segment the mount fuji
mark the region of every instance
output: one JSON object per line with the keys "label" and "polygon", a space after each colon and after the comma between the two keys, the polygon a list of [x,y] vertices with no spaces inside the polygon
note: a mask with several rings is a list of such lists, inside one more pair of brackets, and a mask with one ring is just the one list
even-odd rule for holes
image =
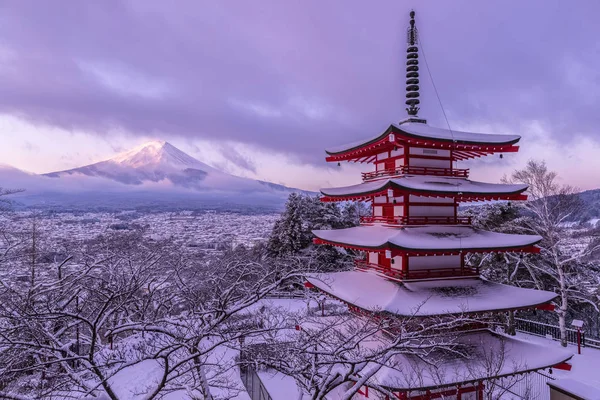
{"label": "mount fuji", "polygon": [[152,141],[117,155],[107,160],[76,168],[43,174],[23,180],[26,191],[15,197],[25,205],[65,206],[72,208],[106,207],[111,208],[153,206],[187,208],[201,208],[218,206],[222,208],[238,206],[281,207],[290,193],[303,191],[273,183],[236,176],[221,171],[198,160],[165,141]]}

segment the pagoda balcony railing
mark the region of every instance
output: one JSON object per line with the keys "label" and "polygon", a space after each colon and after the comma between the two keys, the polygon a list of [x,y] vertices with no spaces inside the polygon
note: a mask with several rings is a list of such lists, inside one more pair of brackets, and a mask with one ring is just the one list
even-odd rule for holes
{"label": "pagoda balcony railing", "polygon": [[363,181],[366,181],[379,178],[404,174],[423,175],[458,177],[467,178],[469,175],[469,169],[459,169],[449,168],[429,167],[407,166],[403,166],[395,168],[362,173],[362,177]]}
{"label": "pagoda balcony railing", "polygon": [[465,217],[443,216],[368,216],[361,216],[360,219],[361,224],[365,224],[382,223],[388,225],[395,225],[399,226],[408,225],[469,225],[473,222],[470,216]]}
{"label": "pagoda balcony railing", "polygon": [[479,268],[475,267],[469,267],[422,269],[415,270],[406,272],[398,269],[391,268],[377,264],[370,263],[366,260],[358,259],[354,261],[356,269],[365,270],[373,270],[389,278],[399,280],[416,280],[421,279],[444,278],[456,277],[475,276],[479,276]]}

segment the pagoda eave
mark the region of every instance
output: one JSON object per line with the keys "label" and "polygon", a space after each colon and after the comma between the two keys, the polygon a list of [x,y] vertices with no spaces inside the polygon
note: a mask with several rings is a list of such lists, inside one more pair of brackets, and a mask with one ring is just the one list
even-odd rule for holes
{"label": "pagoda eave", "polygon": [[[417,390],[425,392],[431,390],[452,389],[443,393],[455,399],[456,393],[468,393],[470,387],[482,391],[486,381],[520,375],[542,370],[553,367],[564,367],[574,355],[566,349],[549,349],[543,345],[506,335],[494,332],[488,329],[482,329],[465,333],[457,341],[472,349],[471,358],[454,362],[450,362],[445,365],[433,365],[415,356],[405,355],[396,357],[394,367],[383,366],[365,385],[375,388],[384,387],[399,399],[413,398],[404,396]],[[412,371],[412,380],[406,376],[406,371]],[[501,358],[497,355],[495,360],[493,354],[502,354]],[[489,364],[494,366],[491,370]],[[428,397],[417,397],[424,399]]]}
{"label": "pagoda eave", "polygon": [[487,252],[531,252],[536,253],[540,251],[535,245],[542,240],[542,236],[500,233],[476,229],[470,226],[450,225],[430,225],[426,226],[407,226],[402,228],[379,226],[362,226],[332,230],[312,230],[315,237],[315,243],[325,244],[364,251],[373,251],[380,252],[388,250],[392,252],[392,256],[404,254],[418,255],[432,255]]}
{"label": "pagoda eave", "polygon": [[[351,145],[347,149],[333,150],[326,150],[327,155],[326,161],[331,162],[345,161],[364,162],[372,162],[378,153],[398,148],[410,146],[436,149],[449,150],[453,152],[452,158],[459,161],[497,153],[503,153],[518,152],[519,146],[514,145],[521,139],[517,136],[512,137],[504,142],[471,141],[462,139],[440,138],[434,138],[415,134],[402,129],[392,123],[387,130],[376,138],[359,144]],[[465,134],[465,132],[455,132]]]}
{"label": "pagoda eave", "polygon": [[516,200],[523,200],[528,199],[524,193],[529,186],[522,184],[502,184],[479,182],[460,177],[435,176],[427,175],[405,175],[396,177],[387,177],[344,187],[330,188],[324,188],[320,190],[323,201],[339,201],[363,199],[380,196],[387,196],[397,202],[404,201],[400,196],[408,197],[409,195],[427,197],[450,198],[460,201]]}
{"label": "pagoda eave", "polygon": [[550,303],[558,297],[554,292],[522,288],[492,282],[476,277],[449,280],[442,278],[428,280],[402,281],[390,280],[373,271],[345,271],[340,272],[307,276],[306,279],[312,286],[336,299],[370,313],[391,315],[401,317],[425,317],[510,311],[514,310],[535,309]]}
{"label": "pagoda eave", "polygon": [[[305,281],[303,285],[308,289],[315,289],[324,295],[328,298],[335,300],[348,306],[351,311],[353,310],[360,315],[378,318],[385,318],[390,316],[397,317],[411,317],[415,316],[414,314],[408,315],[400,315],[382,311],[365,309],[351,302],[338,297],[335,295],[315,285],[309,281]],[[505,308],[500,308],[488,310],[473,311],[471,312],[467,311],[445,312],[436,315],[434,314],[428,314],[427,317],[439,317],[475,314],[480,314],[488,312],[495,312],[527,311],[538,310],[546,311],[550,310],[553,311],[556,307],[552,304],[552,300],[521,307]],[[463,277],[460,279],[478,278],[475,276]],[[399,282],[411,282],[409,281],[396,281]]]}
{"label": "pagoda eave", "polygon": [[377,252],[382,253],[390,249],[392,257],[401,255],[416,256],[431,256],[456,255],[470,253],[522,253],[537,254],[541,251],[540,247],[533,245],[509,247],[497,248],[499,247],[487,248],[468,248],[446,249],[411,249],[387,243],[380,246],[367,246],[348,243],[336,242],[318,238],[314,238],[313,243],[319,245],[328,245],[348,249],[369,252]]}
{"label": "pagoda eave", "polygon": [[[450,198],[462,203],[469,202],[494,201],[527,201],[528,195],[519,193],[515,194],[475,194],[463,195],[425,191],[408,190],[399,193],[399,195],[406,195],[413,194],[425,197],[440,198]],[[362,194],[352,195],[345,195],[335,196],[322,194],[320,198],[322,202],[358,201],[372,201],[373,197],[386,195],[386,190],[380,190],[380,191]],[[392,203],[396,205],[400,205],[404,203]]]}

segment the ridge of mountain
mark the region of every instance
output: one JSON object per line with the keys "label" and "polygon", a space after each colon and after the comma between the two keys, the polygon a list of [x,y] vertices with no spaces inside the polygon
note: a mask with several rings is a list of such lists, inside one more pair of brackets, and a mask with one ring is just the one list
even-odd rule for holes
{"label": "ridge of mountain", "polygon": [[172,203],[178,206],[198,202],[200,206],[208,204],[241,204],[247,207],[267,205],[281,207],[291,192],[309,192],[261,180],[239,177],[217,169],[189,155],[166,141],[151,141],[116,155],[109,159],[75,168],[36,175],[24,185],[28,193],[18,196],[26,203],[41,203],[57,205],[63,203],[72,205],[85,204],[95,206],[110,202],[115,208],[121,204],[129,206],[135,204]]}

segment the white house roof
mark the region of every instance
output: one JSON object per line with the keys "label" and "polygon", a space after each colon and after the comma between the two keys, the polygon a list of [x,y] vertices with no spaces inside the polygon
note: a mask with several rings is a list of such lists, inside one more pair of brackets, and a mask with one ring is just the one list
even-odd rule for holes
{"label": "white house roof", "polygon": [[321,239],[332,243],[350,245],[367,248],[399,248],[404,250],[445,251],[472,251],[492,249],[518,249],[536,244],[543,239],[539,235],[523,235],[499,233],[477,229],[468,226],[440,225],[422,226],[388,227],[374,225],[376,226],[362,226],[333,230],[314,230],[312,234]]}
{"label": "white house roof", "polygon": [[388,365],[382,367],[369,381],[370,385],[379,385],[396,390],[423,389],[455,385],[459,383],[475,383],[479,381],[497,377],[501,377],[543,369],[568,361],[574,355],[566,349],[552,348],[539,344],[493,332],[488,329],[461,334],[456,340],[458,348],[469,353],[469,358],[459,357],[454,353],[448,351],[440,350],[429,356],[428,363],[413,355],[398,355],[393,358]]}
{"label": "white house roof", "polygon": [[343,301],[369,311],[389,313],[402,316],[427,316],[517,309],[531,307],[547,303],[558,296],[552,292],[522,288],[496,283],[479,278],[455,279],[444,279],[402,282],[391,281],[381,276],[374,271],[345,271],[341,272],[316,274],[305,277],[309,282],[321,290]]}
{"label": "white house roof", "polygon": [[476,133],[432,127],[425,123],[415,122],[401,122],[397,124],[392,124],[382,133],[374,137],[368,139],[356,141],[342,145],[333,147],[326,149],[327,154],[336,154],[352,150],[377,141],[385,137],[390,133],[398,133],[406,137],[452,142],[475,145],[504,145],[516,143],[520,140],[520,135],[490,134]]}
{"label": "white house roof", "polygon": [[365,195],[369,194],[378,193],[389,188],[393,188],[413,192],[418,192],[437,193],[447,195],[465,194],[486,195],[503,195],[518,194],[524,192],[528,186],[524,184],[501,184],[472,181],[465,178],[449,177],[442,177],[423,175],[406,175],[401,177],[377,180],[344,187],[321,189],[321,193],[328,196],[336,197]]}

